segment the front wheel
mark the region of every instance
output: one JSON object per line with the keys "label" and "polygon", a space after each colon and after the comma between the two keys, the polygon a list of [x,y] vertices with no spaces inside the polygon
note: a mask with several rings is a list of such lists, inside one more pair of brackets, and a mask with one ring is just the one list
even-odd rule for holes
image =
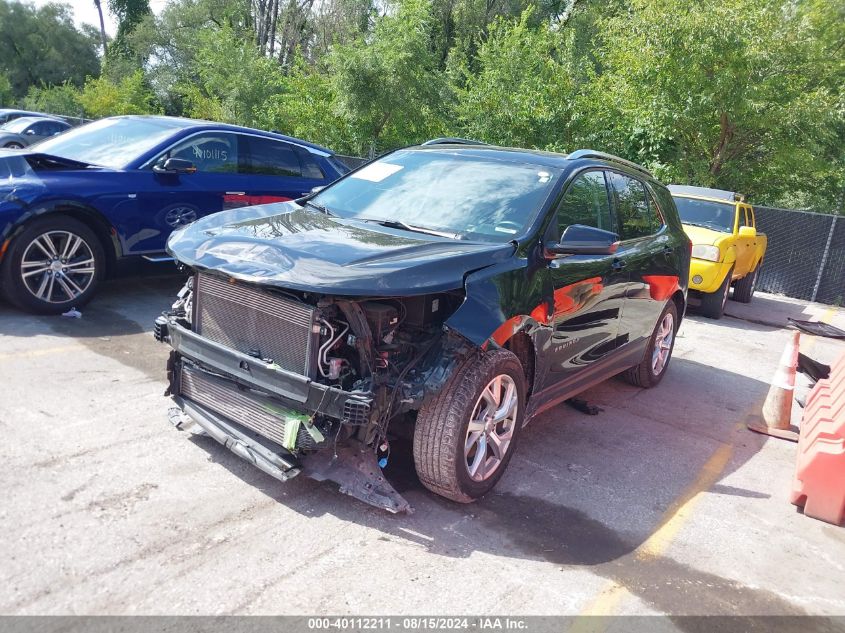
{"label": "front wheel", "polygon": [[2,268],[2,285],[10,301],[21,309],[40,314],[58,314],[87,303],[94,294],[103,271],[104,261],[103,249],[96,235],[84,224],[72,218],[59,216],[51,217],[47,216],[31,223],[15,238],[4,258]]}
{"label": "front wheel", "polygon": [[489,492],[501,477],[513,454],[523,422],[526,390],[523,368],[514,354],[504,350],[495,350],[465,362],[454,374],[445,388],[419,411],[415,428],[413,451],[416,470],[421,482],[431,491],[458,502],[469,503]]}
{"label": "front wheel", "polygon": [[727,302],[730,289],[733,267],[727,273],[720,287],[713,293],[703,294],[701,299],[700,312],[706,317],[713,319],[721,319],[724,313],[725,306]]}
{"label": "front wheel", "polygon": [[674,301],[670,300],[663,310],[656,325],[649,341],[645,356],[640,363],[624,372],[622,376],[626,381],[638,387],[649,388],[656,386],[666,373],[672,355],[678,324],[677,308]]}
{"label": "front wheel", "polygon": [[22,149],[23,145],[19,143],[15,142],[9,142],[11,143],[7,143],[4,147],[8,149]]}

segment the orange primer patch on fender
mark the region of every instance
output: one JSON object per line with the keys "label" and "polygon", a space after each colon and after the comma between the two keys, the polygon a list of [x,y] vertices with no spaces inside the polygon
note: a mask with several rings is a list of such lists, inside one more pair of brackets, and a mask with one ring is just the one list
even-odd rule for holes
{"label": "orange primer patch on fender", "polygon": [[649,286],[650,297],[654,300],[659,301],[666,301],[680,288],[679,283],[679,277],[675,275],[644,275],[642,278]]}

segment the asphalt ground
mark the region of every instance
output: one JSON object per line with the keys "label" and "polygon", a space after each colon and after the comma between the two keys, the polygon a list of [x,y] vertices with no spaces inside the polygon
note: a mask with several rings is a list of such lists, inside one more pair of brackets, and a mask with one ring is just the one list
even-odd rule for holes
{"label": "asphalt ground", "polygon": [[[29,316],[0,303],[0,483],[5,494],[0,510],[0,613],[5,614],[740,614],[845,615],[845,529],[804,517],[788,501],[797,445],[751,433],[743,426],[746,415],[759,411],[789,333],[785,316],[822,319],[845,328],[845,311],[761,294],[748,306],[729,302],[728,317],[715,322],[691,313],[682,325],[668,375],[657,389],[640,391],[615,378],[583,394],[604,411],[589,417],[563,404],[532,421],[508,470],[494,492],[473,505],[458,505],[428,493],[415,477],[409,445],[395,447],[386,474],[417,510],[413,515],[391,515],[340,494],[335,485],[299,477],[282,484],[244,462],[211,439],[178,431],[168,423],[164,367],[168,349],[151,338],[152,319],[171,302],[183,279],[171,275],[110,281],[78,319]],[[826,363],[845,350],[845,343],[802,335],[801,350]]]}

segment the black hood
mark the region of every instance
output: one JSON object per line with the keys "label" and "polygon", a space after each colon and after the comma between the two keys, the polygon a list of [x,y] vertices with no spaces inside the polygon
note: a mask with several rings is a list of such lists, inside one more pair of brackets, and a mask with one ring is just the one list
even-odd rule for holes
{"label": "black hood", "polygon": [[465,274],[508,258],[514,251],[514,245],[473,242],[414,233],[333,217],[290,203],[283,203],[245,208],[212,215],[171,234],[166,250],[177,260],[193,268],[214,271],[245,281],[325,294],[388,296],[426,293],[462,288]]}

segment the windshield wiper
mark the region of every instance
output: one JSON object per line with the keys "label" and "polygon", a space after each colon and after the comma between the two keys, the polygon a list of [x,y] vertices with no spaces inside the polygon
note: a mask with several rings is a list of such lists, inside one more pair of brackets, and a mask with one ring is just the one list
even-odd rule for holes
{"label": "windshield wiper", "polygon": [[312,207],[325,214],[329,216],[335,217],[335,215],[325,206],[314,202],[310,200],[305,200],[304,204]]}
{"label": "windshield wiper", "polygon": [[358,221],[365,222],[375,223],[388,228],[394,228],[414,232],[455,239],[461,239],[461,235],[457,233],[452,233],[408,224],[402,221],[396,220],[386,220],[370,218],[359,218],[350,218]]}

